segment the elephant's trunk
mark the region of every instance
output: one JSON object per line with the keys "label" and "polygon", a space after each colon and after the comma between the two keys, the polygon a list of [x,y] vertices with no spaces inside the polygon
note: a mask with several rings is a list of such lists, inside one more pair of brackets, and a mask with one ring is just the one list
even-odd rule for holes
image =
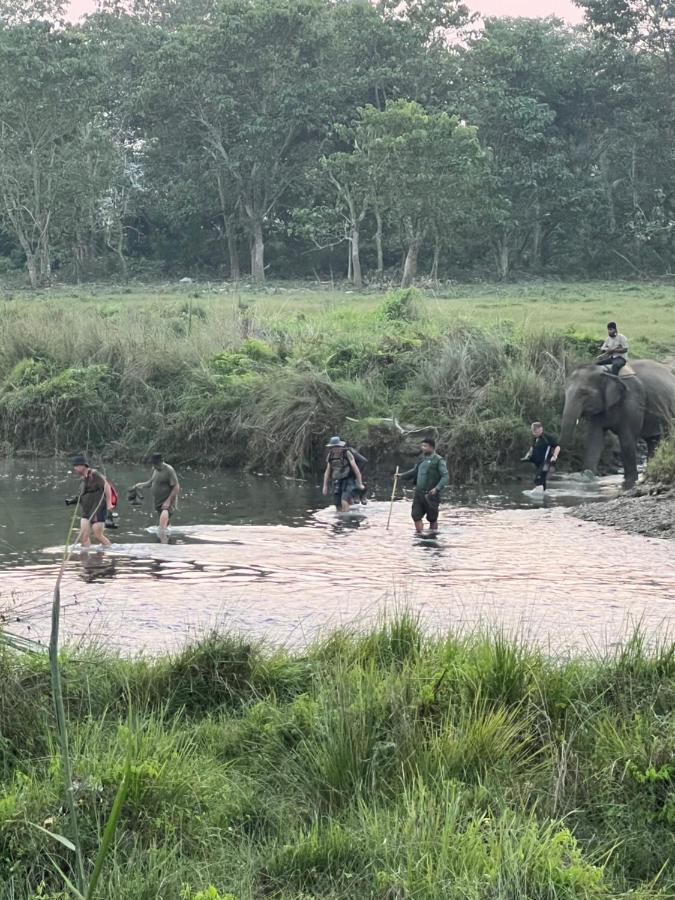
{"label": "elephant's trunk", "polygon": [[572,396],[567,396],[565,402],[562,418],[561,445],[565,447],[569,447],[573,441],[576,425],[582,413],[582,404]]}

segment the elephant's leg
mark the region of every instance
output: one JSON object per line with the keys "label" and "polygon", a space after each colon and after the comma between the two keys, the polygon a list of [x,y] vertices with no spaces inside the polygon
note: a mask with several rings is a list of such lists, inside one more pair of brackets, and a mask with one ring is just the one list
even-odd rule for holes
{"label": "elephant's leg", "polygon": [[604,430],[600,424],[589,421],[588,424],[586,445],[584,459],[584,468],[593,472],[597,472],[598,465],[604,448]]}
{"label": "elephant's leg", "polygon": [[618,435],[620,443],[624,469],[624,481],[627,486],[631,486],[635,484],[638,476],[637,469],[637,441],[634,435],[628,430],[622,429]]}

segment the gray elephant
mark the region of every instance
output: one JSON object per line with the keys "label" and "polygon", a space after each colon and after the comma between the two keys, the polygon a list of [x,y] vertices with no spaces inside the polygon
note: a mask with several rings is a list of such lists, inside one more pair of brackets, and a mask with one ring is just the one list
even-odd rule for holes
{"label": "gray elephant", "polygon": [[619,377],[612,375],[597,365],[583,365],[572,372],[567,381],[563,415],[561,444],[569,446],[578,420],[582,418],[587,422],[588,430],[584,466],[591,471],[596,471],[602,453],[605,431],[612,431],[619,438],[626,485],[633,485],[637,479],[637,443],[640,438],[645,440],[650,456],[661,437],[667,434],[675,417],[675,377],[667,366],[650,360],[637,360],[631,363],[634,373]]}

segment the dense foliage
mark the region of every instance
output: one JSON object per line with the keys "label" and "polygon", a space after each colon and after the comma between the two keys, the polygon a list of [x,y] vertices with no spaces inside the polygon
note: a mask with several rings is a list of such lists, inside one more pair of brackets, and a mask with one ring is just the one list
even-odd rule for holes
{"label": "dense foliage", "polygon": [[[672,645],[647,649],[638,637],[603,657],[555,659],[536,648],[495,636],[424,638],[414,621],[403,617],[365,635],[337,632],[301,654],[271,653],[233,636],[213,636],[166,659],[126,661],[96,650],[64,658],[62,668],[82,847],[89,872],[132,745],[129,786],[96,896],[113,900],[243,900],[250,897],[460,900],[607,900],[626,896],[639,900],[672,897],[675,890],[675,769],[672,752],[675,735],[675,662]],[[63,803],[63,774],[54,739],[49,674],[46,658],[0,650],[0,899],[5,900],[66,900],[65,876],[73,877],[74,853],[55,838],[72,835]]]}
{"label": "dense foliage", "polygon": [[674,13],[672,4],[579,0],[587,15],[586,26],[574,29],[555,19],[490,19],[478,24],[458,0],[199,0],[100,0],[98,10],[76,26],[60,23],[58,0],[0,1],[0,273],[26,268],[34,287],[54,279],[161,273],[255,278],[315,275],[326,280],[402,278],[405,286],[419,273],[439,277],[511,276],[526,272],[572,276],[668,275],[675,261],[675,205],[672,176],[675,148]]}
{"label": "dense foliage", "polygon": [[[402,425],[437,430],[454,481],[491,479],[516,462],[529,442],[529,422],[542,418],[554,432],[559,426],[563,384],[568,367],[591,354],[598,343],[591,329],[610,299],[607,287],[584,288],[583,316],[579,320],[578,287],[559,285],[545,288],[463,291],[427,294],[415,289],[358,295],[273,288],[268,293],[174,286],[145,295],[112,288],[93,297],[90,287],[24,300],[20,294],[0,305],[0,441],[5,452],[72,452],[84,449],[109,461],[161,449],[178,462],[204,462],[299,474],[322,466],[327,437],[338,432],[361,447],[373,464],[392,464],[398,452],[396,429],[371,428],[380,419],[396,418]],[[628,328],[633,324],[635,352],[660,353],[663,339],[673,339],[659,327],[658,316],[666,291],[628,286],[613,289],[611,303]],[[537,317],[526,326],[487,314],[485,308]],[[566,447],[565,464],[575,465],[574,447]]]}

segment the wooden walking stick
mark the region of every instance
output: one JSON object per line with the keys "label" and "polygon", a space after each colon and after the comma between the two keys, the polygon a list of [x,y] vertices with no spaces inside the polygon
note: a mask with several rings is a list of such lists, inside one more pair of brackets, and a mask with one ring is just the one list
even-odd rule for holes
{"label": "wooden walking stick", "polygon": [[395,473],[394,482],[391,497],[389,513],[386,528],[386,530],[389,530],[394,501],[398,478],[399,478],[399,468],[397,465]]}

